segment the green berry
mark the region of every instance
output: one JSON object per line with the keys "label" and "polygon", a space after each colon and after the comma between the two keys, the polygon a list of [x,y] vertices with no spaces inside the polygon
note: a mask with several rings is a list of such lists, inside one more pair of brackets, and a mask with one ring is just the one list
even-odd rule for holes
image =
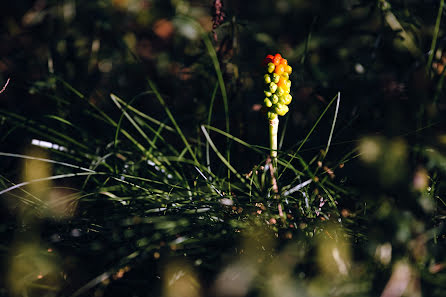
{"label": "green berry", "polygon": [[267,67],[268,66],[267,70],[270,74],[271,73],[274,71],[275,67],[276,66],[272,63],[268,63]]}
{"label": "green berry", "polygon": [[275,93],[275,92],[277,89],[277,85],[273,82],[271,82],[269,86],[270,91],[273,93]]}
{"label": "green berry", "polygon": [[264,102],[265,106],[269,108],[270,107],[272,106],[272,103],[270,99],[266,98],[265,97]]}
{"label": "green berry", "polygon": [[280,79],[280,75],[279,75],[275,73],[273,73],[273,79],[274,83],[278,84],[276,83],[278,83]]}
{"label": "green berry", "polygon": [[275,94],[273,94],[272,99],[272,103],[275,104],[279,102],[279,97]]}
{"label": "green berry", "polygon": [[277,95],[280,96],[284,95],[285,93],[285,91],[280,87],[278,87],[276,91]]}
{"label": "green berry", "polygon": [[265,90],[264,92],[266,97],[271,97],[272,96],[272,92],[268,91],[270,90]]}
{"label": "green berry", "polygon": [[264,82],[267,84],[271,83],[271,79],[270,75],[266,74],[264,76]]}

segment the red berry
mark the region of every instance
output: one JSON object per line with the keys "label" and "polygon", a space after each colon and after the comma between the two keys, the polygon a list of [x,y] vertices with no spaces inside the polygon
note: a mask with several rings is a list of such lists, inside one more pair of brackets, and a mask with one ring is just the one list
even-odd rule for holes
{"label": "red berry", "polygon": [[272,63],[274,58],[275,57],[271,55],[267,55],[263,62],[263,66],[264,66],[268,65],[268,63]]}

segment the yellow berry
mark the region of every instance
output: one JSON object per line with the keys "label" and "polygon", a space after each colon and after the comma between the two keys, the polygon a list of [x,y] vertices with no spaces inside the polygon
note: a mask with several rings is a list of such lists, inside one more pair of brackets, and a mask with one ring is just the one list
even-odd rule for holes
{"label": "yellow berry", "polygon": [[286,72],[284,72],[280,75],[286,80],[290,79],[289,78],[289,74]]}
{"label": "yellow berry", "polygon": [[292,96],[290,94],[286,94],[281,97],[282,98],[283,104],[288,105],[290,104],[292,100]]}
{"label": "yellow berry", "polygon": [[282,104],[278,103],[280,104],[276,104],[274,108],[275,113],[276,113],[281,116],[283,116],[287,113],[289,109],[287,105]]}

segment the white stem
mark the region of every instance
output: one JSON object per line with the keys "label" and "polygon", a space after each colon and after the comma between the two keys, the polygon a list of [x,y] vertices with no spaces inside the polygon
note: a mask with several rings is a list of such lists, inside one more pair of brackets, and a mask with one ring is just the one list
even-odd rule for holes
{"label": "white stem", "polygon": [[278,141],[277,143],[279,120],[277,116],[275,119],[269,121],[269,125],[270,143],[270,153],[274,169],[276,169],[277,165],[277,147]]}

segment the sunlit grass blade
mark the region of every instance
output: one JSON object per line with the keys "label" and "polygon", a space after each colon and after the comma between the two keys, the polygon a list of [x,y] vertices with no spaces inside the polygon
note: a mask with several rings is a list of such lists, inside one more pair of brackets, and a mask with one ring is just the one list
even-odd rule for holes
{"label": "sunlit grass blade", "polygon": [[45,117],[52,119],[53,119],[62,123],[68,125],[72,127],[75,127],[71,122],[58,116],[54,115],[48,115]]}
{"label": "sunlit grass blade", "polygon": [[210,187],[213,190],[218,194],[221,196],[224,196],[220,193],[222,192],[216,188],[208,179],[199,168],[195,166],[195,168],[198,172],[203,178]]}
{"label": "sunlit grass blade", "polygon": [[[23,198],[23,197],[16,195],[15,195],[11,193],[10,195],[14,196],[21,199],[21,201],[25,203],[26,204],[34,206],[41,205],[43,201],[22,187],[18,188],[25,194],[30,197],[32,197],[35,201]],[[6,187],[6,183],[3,182],[4,181],[11,185],[16,186],[17,184],[13,182],[4,176],[2,175],[0,175],[1,181],[2,179],[2,184]]]}
{"label": "sunlit grass blade", "polygon": [[323,157],[325,158],[327,154],[330,147],[331,142],[335,126],[337,117],[338,116],[338,112],[340,103],[340,92],[338,92],[337,99],[337,101],[333,121],[330,132],[329,137],[327,144],[327,146],[324,152],[324,156]]}
{"label": "sunlit grass blade", "polygon": [[57,175],[52,176],[43,178],[36,179],[29,181],[20,183],[10,187],[1,191],[0,190],[0,195],[21,187],[34,183],[45,181],[61,179],[66,178],[82,176],[95,175],[104,175],[104,173],[98,172],[82,172],[78,173],[73,173]]}
{"label": "sunlit grass blade", "polygon": [[64,162],[54,160],[50,159],[40,158],[32,156],[12,153],[0,152],[0,156],[16,158],[25,159],[35,160],[50,163],[73,168],[82,170],[88,172],[94,172],[94,170],[93,170],[72,164]]}

